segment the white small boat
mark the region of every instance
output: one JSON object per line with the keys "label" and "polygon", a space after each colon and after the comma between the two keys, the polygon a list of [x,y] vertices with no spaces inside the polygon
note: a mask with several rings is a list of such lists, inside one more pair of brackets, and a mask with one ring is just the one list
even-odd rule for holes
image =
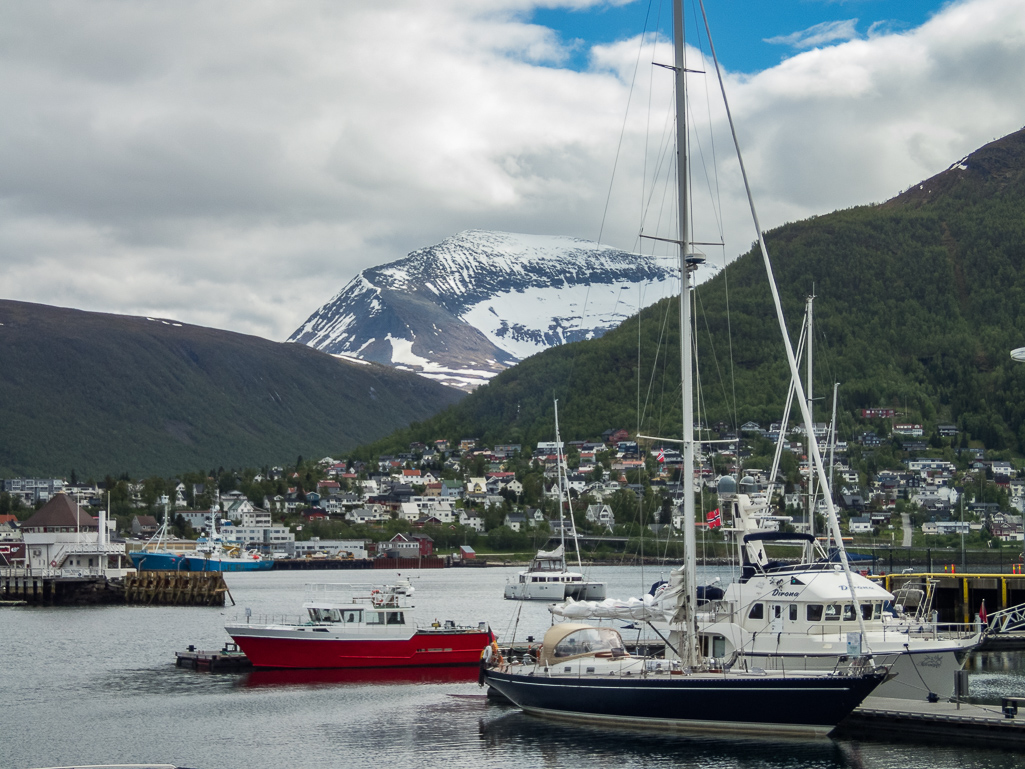
{"label": "white small boat", "polygon": [[526,570],[520,572],[517,581],[508,583],[505,587],[504,595],[505,599],[522,600],[542,600],[556,602],[572,599],[578,601],[602,601],[606,595],[606,587],[605,582],[587,581],[582,573],[567,570],[564,546],[560,544],[554,551],[539,551]]}

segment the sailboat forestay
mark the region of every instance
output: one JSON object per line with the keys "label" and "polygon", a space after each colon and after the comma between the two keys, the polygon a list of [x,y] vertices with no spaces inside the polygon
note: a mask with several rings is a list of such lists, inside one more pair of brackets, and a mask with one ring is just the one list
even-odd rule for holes
{"label": "sailboat forestay", "polygon": [[[885,679],[887,672],[869,657],[858,657],[827,672],[797,672],[735,669],[698,653],[696,553],[694,496],[691,487],[694,471],[693,362],[691,358],[690,307],[691,274],[701,259],[693,254],[689,231],[688,168],[688,134],[686,122],[686,75],[682,0],[673,0],[674,71],[676,90],[678,241],[681,282],[680,319],[681,334],[682,428],[684,499],[684,565],[672,572],[662,600],[674,599],[671,621],[679,646],[670,650],[676,659],[633,656],[627,652],[618,630],[573,622],[553,625],[546,633],[536,658],[515,662],[495,657],[481,662],[480,683],[488,684],[528,714],[557,719],[682,730],[815,734],[827,734]],[[788,356],[794,356],[787,339]]]}

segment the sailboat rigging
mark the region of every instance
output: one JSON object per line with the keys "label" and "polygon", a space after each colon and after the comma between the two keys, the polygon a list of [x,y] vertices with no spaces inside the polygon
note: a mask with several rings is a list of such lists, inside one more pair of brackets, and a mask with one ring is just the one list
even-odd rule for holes
{"label": "sailboat rigging", "polygon": [[[727,661],[702,657],[698,648],[694,479],[695,455],[692,341],[690,323],[692,274],[704,258],[693,249],[689,223],[687,91],[682,0],[673,0],[674,71],[677,154],[678,251],[681,280],[680,309],[684,510],[684,564],[674,570],[660,600],[671,607],[670,623],[677,635],[678,660],[636,657],[626,652],[621,636],[615,629],[571,622],[553,625],[545,635],[541,651],[535,660],[482,662],[480,681],[493,687],[527,713],[564,719],[688,729],[759,732],[828,733],[885,679],[886,672],[869,658],[857,657],[850,666],[839,665],[827,672],[773,672],[732,668]],[[802,388],[797,387],[806,422],[810,422]],[[786,338],[792,371],[794,367],[793,352]],[[778,299],[770,272],[770,284],[778,307]]]}

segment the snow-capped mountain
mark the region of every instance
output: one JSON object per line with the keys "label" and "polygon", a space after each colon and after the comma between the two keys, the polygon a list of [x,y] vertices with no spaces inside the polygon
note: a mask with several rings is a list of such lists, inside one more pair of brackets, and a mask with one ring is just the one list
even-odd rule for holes
{"label": "snow-capped mountain", "polygon": [[406,258],[362,272],[290,336],[289,341],[302,343],[332,354],[355,357],[411,370],[448,385],[469,390],[524,358],[554,345],[599,336],[642,308],[680,290],[674,258],[644,257],[579,239],[473,230],[458,234],[437,245],[412,252]]}

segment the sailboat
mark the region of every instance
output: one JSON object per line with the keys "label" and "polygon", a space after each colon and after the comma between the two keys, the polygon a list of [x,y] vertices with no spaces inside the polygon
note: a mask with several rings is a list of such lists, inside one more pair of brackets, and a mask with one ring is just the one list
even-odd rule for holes
{"label": "sailboat", "polygon": [[[541,650],[534,659],[507,661],[496,654],[481,660],[480,682],[494,688],[528,714],[567,720],[673,729],[720,730],[729,732],[827,734],[886,678],[886,670],[869,657],[859,656],[825,673],[734,669],[722,661],[701,656],[698,646],[694,494],[688,488],[694,476],[694,409],[690,317],[690,277],[702,257],[693,254],[689,231],[686,104],[686,75],[682,0],[673,0],[676,104],[678,239],[681,278],[680,323],[681,330],[682,426],[684,497],[684,565],[673,570],[662,600],[674,599],[671,621],[680,643],[673,651],[677,660],[631,656],[616,629],[571,622],[553,625],[544,636]],[[759,224],[755,221],[792,373],[796,377],[796,367]],[[804,402],[805,422],[810,422]]]}
{"label": "sailboat", "polygon": [[[519,572],[517,581],[507,583],[503,598],[517,600],[534,600],[557,601],[571,600],[584,601],[600,601],[606,598],[606,586],[604,582],[585,580],[583,573],[568,570],[565,555],[565,525],[564,504],[567,497],[565,493],[565,464],[563,459],[561,438],[558,425],[558,400],[555,404],[555,420],[560,526],[560,545],[552,551],[539,550],[526,570]],[[578,566],[582,568],[575,524],[572,533],[577,552]]]}
{"label": "sailboat", "polygon": [[[894,595],[862,574],[853,573],[849,579],[860,602],[860,625],[850,598],[848,579],[837,562],[837,549],[822,547],[811,528],[816,495],[808,494],[808,532],[779,531],[779,523],[790,518],[773,515],[770,503],[784,435],[782,429],[767,488],[762,490],[750,475],[739,481],[725,475],[717,481],[718,511],[723,533],[736,548],[737,578],[724,588],[698,586],[697,630],[702,653],[749,669],[784,670],[832,670],[841,658],[862,647],[890,663],[888,680],[875,691],[874,696],[920,700],[953,696],[955,673],[962,668],[968,656],[983,640],[983,627],[969,623],[939,624],[931,612],[932,591],[928,583],[909,583]],[[668,628],[675,607],[657,588],[641,599],[588,602],[572,601],[548,607],[554,616],[571,620],[592,619],[647,622],[668,637],[668,657],[680,643],[679,632]],[[807,351],[809,392],[811,383],[811,309],[813,296],[808,298],[805,328],[797,347]],[[766,551],[767,545],[799,547],[802,555],[797,562],[771,560]],[[792,384],[781,424],[787,425],[794,388]]]}

